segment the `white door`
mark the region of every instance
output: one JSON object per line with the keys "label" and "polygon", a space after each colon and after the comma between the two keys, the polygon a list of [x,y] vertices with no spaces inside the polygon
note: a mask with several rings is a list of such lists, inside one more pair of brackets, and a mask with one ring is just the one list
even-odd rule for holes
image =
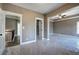
{"label": "white door", "polygon": [[5,16],[1,10],[0,12],[0,54],[2,54],[5,48]]}

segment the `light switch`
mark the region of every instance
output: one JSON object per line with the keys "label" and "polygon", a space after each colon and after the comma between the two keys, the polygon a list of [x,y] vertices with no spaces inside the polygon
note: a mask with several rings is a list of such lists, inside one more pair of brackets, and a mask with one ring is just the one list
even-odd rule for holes
{"label": "light switch", "polygon": [[24,25],[22,28],[24,29]]}

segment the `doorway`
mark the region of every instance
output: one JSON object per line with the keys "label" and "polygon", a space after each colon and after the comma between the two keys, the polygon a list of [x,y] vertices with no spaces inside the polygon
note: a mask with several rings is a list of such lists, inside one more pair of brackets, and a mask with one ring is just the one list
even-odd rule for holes
{"label": "doorway", "polygon": [[[15,38],[16,39],[18,37],[18,39],[20,39],[19,41],[20,41],[19,44],[22,44],[22,15],[21,14],[13,13],[13,12],[9,12],[9,11],[2,11],[0,12],[0,54],[2,54],[6,48],[6,35],[9,34],[8,36],[10,36],[9,38],[11,38],[12,39],[12,38]],[[9,30],[6,30],[6,20],[7,18],[16,19],[19,20],[19,22],[18,25],[17,25],[18,27],[17,28],[19,28],[19,29],[17,29],[17,32],[16,33],[19,32],[18,35],[14,35],[12,36],[12,33],[16,34],[14,32],[15,32],[14,29],[9,29]],[[13,39],[12,41],[17,41]],[[6,33],[6,31],[9,31],[9,32]],[[10,32],[10,31],[12,31]],[[20,35],[18,36],[18,35]],[[19,25],[19,26],[18,25]],[[11,34],[11,35],[10,34]],[[11,37],[12,36],[12,37]]]}
{"label": "doorway", "polygon": [[5,20],[5,37],[6,47],[10,47],[13,46],[21,44],[20,43],[20,36],[19,31],[20,27],[19,23],[20,25],[20,19],[19,21],[20,18],[16,16],[10,15],[6,15]]}
{"label": "doorway", "polygon": [[43,40],[44,38],[44,24],[43,19],[39,18],[36,18],[36,29],[35,34],[36,32],[35,36],[36,40]]}
{"label": "doorway", "polygon": [[5,45],[6,47],[10,47],[22,44],[22,15],[10,12],[6,12],[5,10]]}

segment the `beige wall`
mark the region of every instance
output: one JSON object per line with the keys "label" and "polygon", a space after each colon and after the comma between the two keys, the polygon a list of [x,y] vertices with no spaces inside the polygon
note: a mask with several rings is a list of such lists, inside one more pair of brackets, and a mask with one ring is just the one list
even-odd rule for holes
{"label": "beige wall", "polygon": [[2,4],[0,2],[0,10],[2,8]]}
{"label": "beige wall", "polygon": [[62,34],[71,35],[78,36],[77,33],[77,23],[79,20],[79,18],[75,19],[70,19],[62,21],[56,22],[53,23],[53,32],[56,33]]}
{"label": "beige wall", "polygon": [[36,39],[35,38],[35,17],[38,17],[43,18],[43,15],[35,12],[31,11],[30,10],[19,7],[16,6],[11,4],[3,4],[3,10],[11,11],[12,12],[19,13],[23,15],[22,24],[22,26],[26,27],[22,30],[23,34],[22,32],[23,39],[21,40],[24,42],[32,40]]}

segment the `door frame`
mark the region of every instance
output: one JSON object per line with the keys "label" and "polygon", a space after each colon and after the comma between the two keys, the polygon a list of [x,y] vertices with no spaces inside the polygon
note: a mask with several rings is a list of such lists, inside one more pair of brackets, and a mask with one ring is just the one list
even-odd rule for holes
{"label": "door frame", "polygon": [[[11,15],[20,17],[20,20],[19,18],[20,22],[20,46],[22,43],[22,14],[12,12],[8,11],[3,11],[6,19],[6,15]],[[6,23],[6,20],[5,21]],[[5,32],[4,33],[5,35]]]}
{"label": "door frame", "polygon": [[[53,22],[53,19],[51,22],[51,19],[53,18],[49,17],[47,19],[47,40],[50,40],[50,22],[54,23]],[[53,26],[52,25],[52,27],[53,27]],[[52,32],[52,34],[53,34],[53,33]]]}
{"label": "door frame", "polygon": [[50,21],[50,17],[48,17],[47,20],[47,40],[49,40],[49,29]]}
{"label": "door frame", "polygon": [[37,24],[37,20],[41,20],[42,22],[42,40],[44,40],[44,19],[43,18],[35,17],[35,40],[38,40],[36,39],[37,37],[36,33],[38,32],[36,32],[37,28],[36,29]]}

